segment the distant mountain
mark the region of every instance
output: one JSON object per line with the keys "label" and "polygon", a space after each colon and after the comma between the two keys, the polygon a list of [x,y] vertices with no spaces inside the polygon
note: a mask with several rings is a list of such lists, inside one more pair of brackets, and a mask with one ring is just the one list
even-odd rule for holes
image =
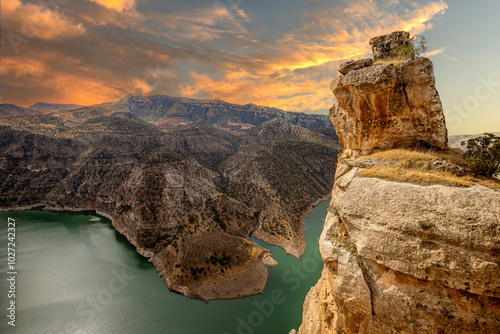
{"label": "distant mountain", "polygon": [[19,116],[30,115],[39,114],[43,113],[39,110],[28,108],[20,107],[16,105],[12,104],[0,104],[0,118],[2,117]]}
{"label": "distant mountain", "polygon": [[61,104],[49,103],[39,102],[29,107],[31,109],[42,111],[47,112],[45,111],[62,110],[70,110],[79,108],[83,107],[82,105],[72,104]]}
{"label": "distant mountain", "polygon": [[211,100],[205,99],[201,100],[161,95],[142,96],[141,95],[130,94],[116,102],[102,104],[93,107],[129,112],[142,119],[153,123],[163,128],[170,129],[176,126],[198,121],[237,133],[258,125],[270,119],[280,118],[308,129],[315,130],[327,128],[334,129],[328,115],[314,115],[302,113],[288,112],[275,108],[260,106],[253,104],[240,105],[229,103],[219,100]]}

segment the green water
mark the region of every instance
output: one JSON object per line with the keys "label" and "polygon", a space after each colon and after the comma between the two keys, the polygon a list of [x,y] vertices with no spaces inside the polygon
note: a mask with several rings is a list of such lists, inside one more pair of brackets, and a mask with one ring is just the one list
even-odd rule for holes
{"label": "green water", "polygon": [[[0,333],[71,333],[85,334],[196,333],[248,334],[253,333],[287,334],[290,329],[300,327],[302,307],[306,294],[319,278],[322,270],[322,263],[318,248],[318,242],[327,208],[327,202],[321,202],[306,220],[306,252],[301,260],[288,255],[280,248],[257,241],[261,245],[271,250],[280,265],[270,269],[270,278],[265,294],[237,300],[204,302],[190,299],[169,290],[156,272],[154,266],[136,253],[134,247],[113,229],[109,220],[93,215],[60,213],[34,210],[19,212],[0,213],[1,280],[0,285]],[[7,246],[7,225],[9,217],[16,220],[16,327],[8,325],[9,292]]]}

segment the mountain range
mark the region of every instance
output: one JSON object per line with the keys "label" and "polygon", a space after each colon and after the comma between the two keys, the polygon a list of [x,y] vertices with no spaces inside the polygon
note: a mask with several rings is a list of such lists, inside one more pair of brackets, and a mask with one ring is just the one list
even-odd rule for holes
{"label": "mountain range", "polygon": [[282,247],[291,254],[299,257],[305,251],[303,220],[315,204],[329,196],[340,146],[327,116],[288,113],[277,109],[252,105],[236,105],[216,100],[195,100],[162,96],[146,96],[129,95],[120,101],[68,110],[52,110],[32,115],[33,108],[16,108],[18,116],[0,117],[0,209],[7,210],[39,207],[58,210],[92,210],[110,218],[115,228],[135,246],[138,252],[151,260],[169,287],[190,297],[204,299],[243,297],[264,291],[268,276],[265,264],[272,263],[269,252],[250,240],[250,235]]}

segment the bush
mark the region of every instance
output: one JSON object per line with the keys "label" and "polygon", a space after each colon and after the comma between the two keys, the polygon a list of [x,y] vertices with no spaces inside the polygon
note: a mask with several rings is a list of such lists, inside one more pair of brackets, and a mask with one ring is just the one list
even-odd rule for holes
{"label": "bush", "polygon": [[410,37],[410,43],[406,45],[400,46],[397,50],[398,58],[407,59],[413,59],[417,56],[421,55],[427,51],[427,39],[421,35],[420,35]]}
{"label": "bush", "polygon": [[478,174],[490,177],[496,175],[500,170],[500,137],[494,135],[490,133],[485,133],[484,135],[479,137],[470,139],[462,142],[462,145],[466,147],[466,152],[464,156],[469,159],[474,170]]}

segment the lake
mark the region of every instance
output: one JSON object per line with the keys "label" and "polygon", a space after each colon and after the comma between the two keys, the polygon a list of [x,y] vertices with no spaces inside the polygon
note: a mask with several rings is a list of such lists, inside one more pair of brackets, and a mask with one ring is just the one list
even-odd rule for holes
{"label": "lake", "polygon": [[[293,328],[298,329],[301,322],[303,303],[308,292],[320,277],[323,265],[318,248],[318,242],[326,215],[328,201],[324,201],[315,208],[306,220],[306,252],[300,260],[288,255],[280,248],[255,240],[259,244],[271,250],[279,265],[271,268],[268,286],[264,294],[242,299],[205,302],[191,299],[169,290],[156,272],[154,266],[136,252],[124,237],[115,231],[108,219],[87,213],[64,213],[34,210],[0,213],[1,282],[0,287],[2,314],[0,325],[0,333],[30,333],[113,334],[167,333],[276,334],[286,334]],[[16,222],[16,269],[15,302],[16,310],[15,327],[8,325],[9,290],[11,286],[8,281],[7,232],[9,217]]]}

